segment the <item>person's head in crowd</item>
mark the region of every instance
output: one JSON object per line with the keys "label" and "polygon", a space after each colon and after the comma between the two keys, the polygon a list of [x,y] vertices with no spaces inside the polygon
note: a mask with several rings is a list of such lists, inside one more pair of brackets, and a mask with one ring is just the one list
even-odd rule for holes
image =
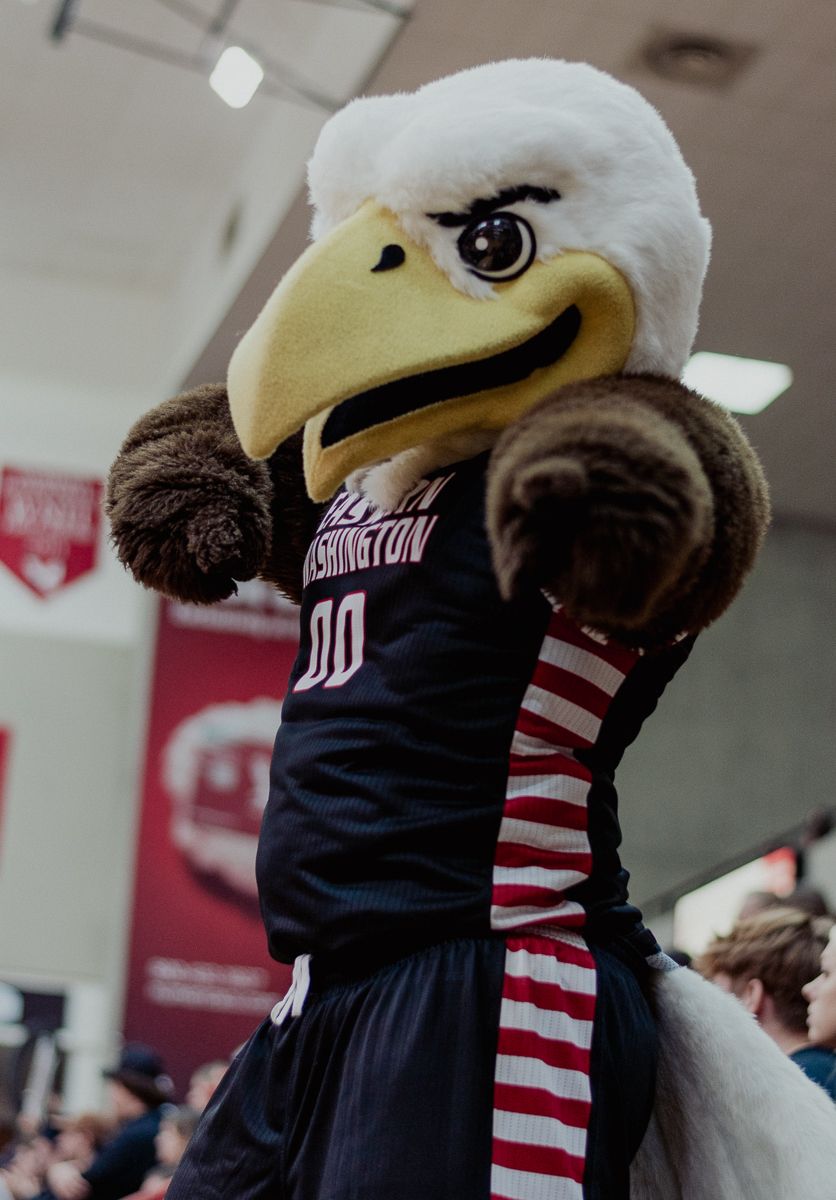
{"label": "person's head in crowd", "polygon": [[782,901],[786,906],[793,907],[816,917],[826,917],[830,915],[829,904],[823,893],[819,890],[807,884],[801,883]]}
{"label": "person's head in crowd", "polygon": [[54,1142],[54,1152],[57,1159],[87,1164],[103,1145],[112,1132],[113,1128],[112,1122],[102,1115],[90,1112],[67,1118],[56,1118],[58,1132]]}
{"label": "person's head in crowd", "polygon": [[228,1066],[227,1061],[215,1060],[202,1065],[195,1070],[191,1077],[186,1097],[186,1104],[201,1113],[208,1103],[226,1071]]}
{"label": "person's head in crowd", "polygon": [[821,891],[805,883],[799,883],[789,894],[782,896],[767,891],[756,891],[748,893],[743,900],[737,920],[745,920],[762,912],[778,908],[793,908],[798,909],[812,916],[824,917],[829,915],[829,904]]}
{"label": "person's head in crowd", "polygon": [[813,917],[797,909],[783,907],[767,909],[747,919],[738,921],[729,934],[716,938],[693,964],[701,974],[737,997],[756,1018],[764,1030],[786,1054],[790,1055],[808,1043],[807,1008],[802,989],[816,970],[829,933],[830,920]]}
{"label": "person's head in crowd", "polygon": [[110,1108],[117,1121],[124,1122],[134,1119],[170,1100],[172,1092],[172,1082],[165,1073],[160,1056],[150,1047],[137,1043],[124,1045],[117,1066],[102,1072],[108,1081]]}
{"label": "person's head in crowd", "polygon": [[778,907],[785,907],[784,902],[774,893],[766,891],[751,891],[744,898],[737,916],[737,921],[745,921],[762,912]]}
{"label": "person's head in crowd", "polygon": [[200,1115],[196,1109],[184,1105],[165,1111],[155,1141],[155,1146],[159,1164],[166,1167],[175,1167],[179,1162],[197,1125]]}
{"label": "person's head in crowd", "polygon": [[808,1034],[811,1042],[836,1050],[836,926],[832,926],[828,940],[821,953],[818,973],[803,987],[803,994],[808,1004],[807,1019]]}

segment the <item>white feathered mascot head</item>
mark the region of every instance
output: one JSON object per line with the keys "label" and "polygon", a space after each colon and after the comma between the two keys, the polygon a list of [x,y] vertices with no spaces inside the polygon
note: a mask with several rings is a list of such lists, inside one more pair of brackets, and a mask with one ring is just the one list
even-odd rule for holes
{"label": "white feathered mascot head", "polygon": [[234,355],[229,372],[230,404],[241,443],[252,457],[263,457],[304,424],[307,487],[315,499],[326,499],[351,472],[420,447],[431,447],[423,468],[490,444],[500,430],[565,382],[620,372],[679,376],[692,345],[710,241],[710,227],[700,213],[693,177],[660,115],[636,91],[588,65],[532,58],[485,65],[432,83],[414,93],[355,100],[325,124],[309,166],[314,243],[286,275]]}

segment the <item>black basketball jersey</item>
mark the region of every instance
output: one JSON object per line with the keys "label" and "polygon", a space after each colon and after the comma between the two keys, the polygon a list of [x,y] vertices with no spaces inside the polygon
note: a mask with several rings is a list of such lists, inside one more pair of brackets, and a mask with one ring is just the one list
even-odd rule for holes
{"label": "black basketball jersey", "polygon": [[499,596],[483,517],[487,455],[433,473],[414,487],[393,512],[377,512],[365,499],[344,491],[336,496],[320,525],[305,562],[299,655],[291,675],[275,749],[257,864],[259,890],[272,955],[285,962],[304,952],[346,959],[389,944],[406,951],[446,938],[545,926],[581,929],[593,937],[637,928],[640,914],[627,903],[627,873],[620,867],[616,792],[612,780],[617,763],[690,645],[644,656],[571,622],[559,606],[536,588],[509,603]]}

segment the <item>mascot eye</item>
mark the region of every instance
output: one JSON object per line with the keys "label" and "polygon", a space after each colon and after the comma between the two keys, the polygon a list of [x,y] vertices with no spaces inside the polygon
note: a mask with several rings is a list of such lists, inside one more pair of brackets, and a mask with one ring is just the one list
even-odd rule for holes
{"label": "mascot eye", "polygon": [[496,213],[472,223],[463,231],[458,240],[459,253],[471,272],[481,278],[491,281],[504,281],[516,278],[526,271],[535,257],[536,243],[533,231],[530,226],[523,218],[511,213]]}

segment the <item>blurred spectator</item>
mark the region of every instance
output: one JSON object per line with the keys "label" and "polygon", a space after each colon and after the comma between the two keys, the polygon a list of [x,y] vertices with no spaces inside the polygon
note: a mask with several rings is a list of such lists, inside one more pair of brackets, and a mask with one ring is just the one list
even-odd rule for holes
{"label": "blurred spectator", "polygon": [[819,974],[803,987],[803,993],[808,1003],[807,1023],[810,1040],[814,1043],[809,1052],[815,1055],[822,1084],[836,1100],[836,925],[831,930],[829,939],[821,954]]}
{"label": "blurred spectator", "polygon": [[140,1189],[127,1200],[162,1200],[167,1191],[169,1183],[195,1129],[200,1116],[198,1110],[185,1106],[165,1110],[155,1142],[158,1162],[147,1175]]}
{"label": "blurred spectator", "polygon": [[797,879],[801,881],[806,877],[807,869],[808,852],[814,844],[831,833],[834,827],[834,813],[824,809],[816,809],[808,815],[804,828],[795,846]]}
{"label": "blurred spectator", "polygon": [[202,1065],[195,1070],[191,1077],[186,1097],[186,1102],[188,1106],[200,1113],[204,1110],[225,1073],[228,1067],[228,1062],[216,1060]]}
{"label": "blurred spectator", "polygon": [[30,1200],[39,1194],[43,1186],[44,1174],[51,1160],[52,1147],[48,1139],[36,1134],[24,1134],[18,1141],[14,1151],[8,1162],[0,1172],[0,1200]]}
{"label": "blurred spectator", "polygon": [[165,1112],[155,1141],[158,1163],[164,1166],[174,1167],[178,1165],[198,1123],[200,1113],[197,1109],[185,1105]]}
{"label": "blurred spectator", "polygon": [[806,1002],[802,990],[818,968],[832,922],[791,908],[769,908],[746,920],[739,921],[728,935],[716,939],[695,962],[696,969],[723,989],[737,996],[781,1050],[796,1062],[806,1074],[824,1086],[817,1054],[810,1055]]}
{"label": "blurred spectator", "polygon": [[171,1081],[163,1073],[162,1064],[157,1053],[144,1045],[125,1045],[118,1066],[104,1073],[109,1082],[110,1106],[118,1126],[116,1134],[95,1156],[90,1165],[82,1171],[72,1162],[55,1162],[46,1170],[47,1189],[37,1200],[118,1200],[136,1191],[156,1160],[155,1140],[161,1121],[161,1106],[170,1099]]}
{"label": "blurred spectator", "polygon": [[58,1132],[53,1143],[53,1160],[71,1162],[82,1172],[90,1166],[94,1158],[113,1134],[114,1130],[113,1120],[96,1113],[83,1113],[75,1117],[53,1119]]}
{"label": "blurred spectator", "polygon": [[828,903],[822,892],[811,886],[801,883],[787,896],[782,900],[782,904],[799,910],[813,917],[826,917],[830,915]]}
{"label": "blurred spectator", "polygon": [[756,891],[750,893],[744,898],[737,920],[746,920],[762,912],[779,908],[794,908],[815,917],[825,917],[829,915],[829,906],[822,892],[808,885],[801,883],[787,896],[779,896],[773,893]]}
{"label": "blurred spectator", "polygon": [[747,894],[743,900],[736,921],[745,921],[771,908],[785,907],[780,898],[774,893],[763,891],[754,891]]}

